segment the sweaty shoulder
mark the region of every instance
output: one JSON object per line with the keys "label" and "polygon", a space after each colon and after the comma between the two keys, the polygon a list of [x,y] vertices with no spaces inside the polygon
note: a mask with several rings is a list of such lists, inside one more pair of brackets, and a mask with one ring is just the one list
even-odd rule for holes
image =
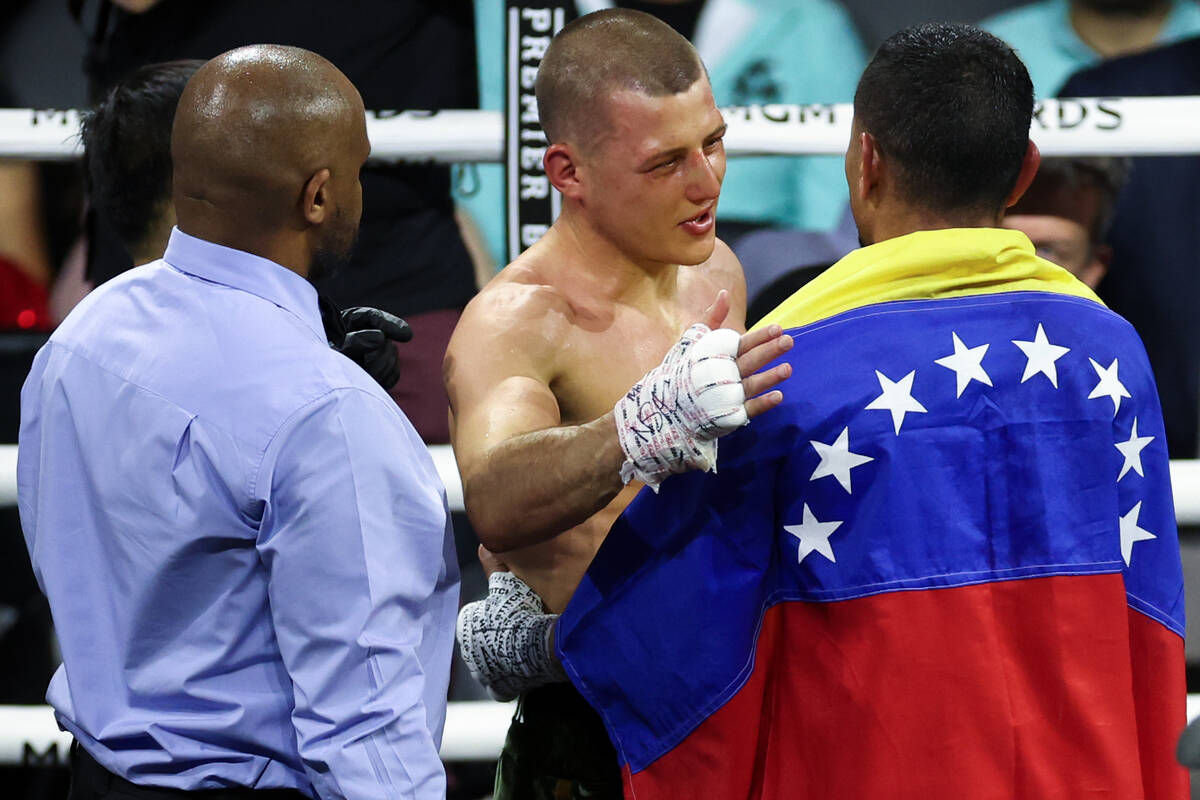
{"label": "sweaty shoulder", "polygon": [[536,359],[553,352],[570,326],[574,314],[564,295],[536,269],[518,260],[505,268],[476,295],[465,308],[451,340],[448,351],[461,355],[477,350],[481,342],[488,342],[490,351],[498,350],[497,341],[509,340]]}
{"label": "sweaty shoulder", "polygon": [[723,240],[716,238],[713,254],[702,266],[705,272],[712,276],[714,280],[723,280],[735,283],[744,283],[744,277],[742,265],[730,247]]}

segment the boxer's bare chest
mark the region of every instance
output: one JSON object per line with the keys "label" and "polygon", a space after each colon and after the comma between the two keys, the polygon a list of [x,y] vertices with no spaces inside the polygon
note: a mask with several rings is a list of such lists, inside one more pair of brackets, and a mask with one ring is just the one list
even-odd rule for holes
{"label": "boxer's bare chest", "polygon": [[[689,324],[699,321],[716,291],[706,284],[694,290],[685,284],[670,303],[645,307],[615,306],[589,307],[577,306],[570,326],[561,335],[556,347],[554,375],[550,385],[558,403],[563,426],[589,422],[609,412],[620,397],[649,370],[658,365]],[[543,599],[548,609],[559,611],[565,606],[613,521],[634,496],[641,484],[631,484],[606,507],[582,524],[546,542],[504,554],[507,562]]]}
{"label": "boxer's bare chest", "polygon": [[610,410],[619,398],[648,371],[659,364],[689,325],[701,319],[705,307],[683,286],[683,290],[672,302],[649,307],[617,306],[605,309],[605,315],[577,315],[576,324],[571,326],[558,351],[555,375],[550,386],[558,401],[562,424],[580,424],[597,418]]}

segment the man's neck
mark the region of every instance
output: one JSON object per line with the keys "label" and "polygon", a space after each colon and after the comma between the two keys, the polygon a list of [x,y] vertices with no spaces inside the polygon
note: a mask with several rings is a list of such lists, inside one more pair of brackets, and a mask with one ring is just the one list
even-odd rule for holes
{"label": "man's neck", "polygon": [[653,303],[674,294],[679,266],[655,261],[640,261],[633,258],[592,226],[583,215],[571,213],[565,206],[562,213],[544,239],[550,268],[565,280],[578,287],[590,297],[637,306]]}
{"label": "man's neck", "polygon": [[264,258],[307,278],[311,257],[298,237],[281,235],[277,232],[252,232],[243,228],[220,224],[218,220],[211,218],[185,218],[178,221],[177,225],[184,233],[209,242]]}
{"label": "man's neck", "polygon": [[1154,46],[1170,13],[1171,3],[1167,0],[1163,0],[1142,11],[1118,12],[1098,10],[1079,3],[1072,3],[1070,14],[1071,23],[1078,36],[1102,57],[1109,58],[1138,52]]}
{"label": "man's neck", "polygon": [[919,231],[941,230],[959,228],[989,228],[1000,227],[1000,219],[1002,215],[966,213],[959,215],[940,214],[921,209],[905,207],[897,207],[877,213],[872,221],[869,233],[870,241],[865,244],[872,244],[895,238]]}

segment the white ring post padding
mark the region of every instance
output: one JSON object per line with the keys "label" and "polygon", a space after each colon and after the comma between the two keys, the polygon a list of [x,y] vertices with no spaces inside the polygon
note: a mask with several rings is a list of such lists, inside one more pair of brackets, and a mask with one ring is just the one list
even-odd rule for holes
{"label": "white ring post padding", "polygon": [[1181,526],[1190,525],[1200,525],[1200,460],[1171,460],[1170,465],[1170,473],[1177,524]]}
{"label": "white ring post padding", "polygon": [[[1046,100],[1039,103],[1030,134],[1044,155],[1159,155],[1200,153],[1200,96],[1156,98],[1093,98]],[[367,124],[373,158],[383,160],[431,160],[441,162],[501,162],[503,150],[503,119],[500,111],[446,110],[435,112],[369,112]],[[849,103],[828,105],[773,105],[723,108],[729,126],[725,150],[730,156],[767,155],[844,154],[850,135],[853,106]],[[79,155],[78,112],[73,110],[0,109],[0,157],[52,160],[69,159]]]}
{"label": "white ring post padding", "polygon": [[12,506],[17,504],[17,484],[16,473],[18,449],[16,445],[0,445],[0,507]]}
{"label": "white ring post padding", "polygon": [[[1177,523],[1181,526],[1200,526],[1200,460],[1174,460],[1169,463]],[[452,512],[465,512],[461,482],[451,445],[432,445],[427,447],[446,489],[449,506]],[[16,474],[17,445],[0,445],[0,506],[14,505],[17,501]]]}
{"label": "white ring post padding", "polygon": [[458,468],[451,445],[430,445],[428,449],[438,473],[441,478],[446,490],[448,504],[452,512],[465,512],[463,489]]}
{"label": "white ring post padding", "polygon": [[[43,764],[65,764],[73,737],[68,733],[59,730],[52,708],[48,705],[36,706],[0,705],[0,765]],[[502,703],[488,701],[449,702],[440,754],[443,761],[492,761],[498,758],[516,703]]]}

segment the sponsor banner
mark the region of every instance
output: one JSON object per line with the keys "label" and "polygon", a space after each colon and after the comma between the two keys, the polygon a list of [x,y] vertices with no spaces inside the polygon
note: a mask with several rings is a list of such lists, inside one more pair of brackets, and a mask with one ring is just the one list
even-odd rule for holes
{"label": "sponsor banner", "polygon": [[561,4],[516,2],[508,2],[507,31],[505,149],[508,258],[512,260],[541,237],[557,217],[561,207],[561,197],[551,186],[541,164],[548,143],[540,125],[534,88],[538,67],[553,37],[565,24],[566,10]]}

